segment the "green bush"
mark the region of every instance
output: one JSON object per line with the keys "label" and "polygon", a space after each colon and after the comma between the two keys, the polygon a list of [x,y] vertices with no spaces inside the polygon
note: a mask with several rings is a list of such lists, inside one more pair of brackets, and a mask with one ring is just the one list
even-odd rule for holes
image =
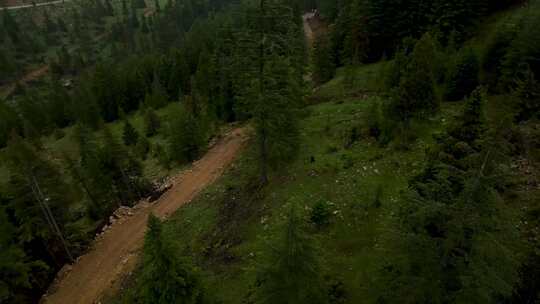
{"label": "green bush", "polygon": [[313,224],[318,228],[322,228],[328,226],[330,222],[331,214],[331,209],[329,204],[325,201],[320,201],[312,208],[310,219]]}

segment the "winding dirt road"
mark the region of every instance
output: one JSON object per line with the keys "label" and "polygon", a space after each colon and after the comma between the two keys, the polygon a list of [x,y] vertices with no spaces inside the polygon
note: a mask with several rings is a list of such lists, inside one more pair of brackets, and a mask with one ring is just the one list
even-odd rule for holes
{"label": "winding dirt road", "polygon": [[247,139],[248,128],[237,128],[228,133],[215,144],[202,159],[193,164],[192,168],[181,173],[175,180],[171,189],[167,192],[154,204],[143,207],[130,216],[114,225],[93,245],[93,249],[87,254],[78,259],[71,271],[56,284],[43,299],[43,303],[56,304],[84,304],[99,303],[101,296],[127,273],[135,267],[138,253],[142,247],[147,223],[147,217],[151,212],[161,218],[166,218],[179,208],[193,200],[201,190],[216,180],[233,161]]}

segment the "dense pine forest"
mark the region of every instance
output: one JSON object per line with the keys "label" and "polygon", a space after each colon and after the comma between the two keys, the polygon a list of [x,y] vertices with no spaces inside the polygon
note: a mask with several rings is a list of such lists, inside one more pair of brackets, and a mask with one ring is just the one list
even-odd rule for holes
{"label": "dense pine forest", "polygon": [[[131,266],[126,256],[107,290],[95,295],[94,303],[310,303],[492,303],[503,304],[540,303],[540,34],[540,2],[521,0],[68,0],[55,3],[0,0],[0,7],[31,4],[23,8],[1,9],[0,17],[0,303],[87,303],[79,298],[53,297],[68,287],[94,291],[97,278],[74,284],[64,283],[82,269],[75,266],[106,243],[100,240],[130,226],[139,213],[145,215],[144,240],[130,252]],[[212,185],[197,187],[199,165],[208,155],[227,154],[221,149],[236,132],[247,135],[237,158]],[[194,182],[197,195],[173,212],[159,217],[159,207],[187,190],[187,182]]]}

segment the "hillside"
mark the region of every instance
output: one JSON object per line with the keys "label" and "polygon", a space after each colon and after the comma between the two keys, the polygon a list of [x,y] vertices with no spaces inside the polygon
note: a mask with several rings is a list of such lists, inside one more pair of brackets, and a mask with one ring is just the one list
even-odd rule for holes
{"label": "hillside", "polygon": [[[106,0],[84,3],[74,0],[69,7],[67,31],[49,33],[70,45],[51,43],[50,69],[40,81],[20,81],[0,105],[0,248],[8,248],[0,253],[0,303],[34,303],[40,298],[48,303],[186,303],[201,304],[476,303],[511,304],[540,302],[540,82],[539,1],[440,0],[346,0],[288,1]],[[32,20],[24,16],[49,16],[38,9],[27,14],[3,14],[0,38],[11,43],[0,54],[0,60],[19,63],[22,70],[34,65],[37,56],[11,56],[23,47],[14,28],[33,29]],[[83,42],[93,47],[79,58]],[[40,22],[31,35],[46,30]],[[8,86],[14,70],[5,69]],[[126,217],[118,216],[127,209],[134,213]],[[67,16],[68,5],[57,16]],[[173,189],[163,191],[168,179]]]}
{"label": "hillside", "polygon": [[[301,110],[299,128],[299,150],[294,161],[272,173],[269,184],[262,188],[257,185],[257,149],[249,149],[224,176],[193,202],[180,210],[163,225],[164,233],[176,246],[178,255],[190,257],[198,268],[208,294],[218,303],[256,303],[261,282],[261,271],[273,257],[274,250],[278,255],[280,237],[286,227],[291,206],[295,206],[306,225],[306,234],[315,245],[322,289],[329,303],[379,303],[389,292],[392,265],[405,259],[401,233],[404,208],[404,194],[410,189],[412,180],[421,176],[428,165],[430,151],[437,147],[439,138],[460,122],[467,101],[443,102],[438,113],[427,120],[416,120],[410,128],[416,139],[404,149],[395,144],[381,144],[370,131],[374,120],[374,109],[390,98],[383,82],[394,61],[338,69],[335,77],[319,87],[306,99],[314,103]],[[525,151],[514,153],[506,159],[505,188],[496,204],[505,213],[502,226],[517,225],[520,240],[534,240],[524,247],[524,243],[510,242],[510,249],[521,259],[537,245],[539,196],[538,158],[532,156],[538,144],[538,121],[530,121],[517,127],[516,131],[524,136],[523,140],[536,142]],[[524,13],[519,9],[512,9],[487,19],[480,27],[479,35],[465,42],[481,53],[500,27]],[[485,106],[486,129],[497,129],[511,107],[506,101],[511,95],[489,95]],[[139,286],[143,269],[139,268],[124,284],[119,294],[110,298],[106,303],[129,303],[137,301],[135,286]],[[523,292],[533,294],[538,286],[538,281],[533,279]],[[488,301],[469,298],[468,303]],[[526,266],[534,273],[539,270],[535,266]],[[436,90],[443,91],[446,87],[439,85]]]}

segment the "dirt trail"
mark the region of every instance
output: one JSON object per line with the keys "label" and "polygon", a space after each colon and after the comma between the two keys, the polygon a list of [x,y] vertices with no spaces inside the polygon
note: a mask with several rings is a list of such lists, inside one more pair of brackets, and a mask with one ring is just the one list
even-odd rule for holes
{"label": "dirt trail", "polygon": [[18,83],[23,85],[29,82],[37,80],[49,72],[49,65],[45,65],[29,72],[22,77],[22,78],[15,82],[0,87],[0,98],[4,98],[12,94],[16,87],[17,82]]}
{"label": "dirt trail", "polygon": [[123,274],[130,272],[135,267],[137,255],[143,244],[148,214],[152,212],[159,217],[166,218],[179,208],[194,199],[201,190],[216,180],[231,163],[247,139],[247,128],[239,128],[231,131],[218,141],[203,158],[194,164],[192,168],[180,174],[175,180],[172,188],[166,193],[154,204],[139,209],[135,214],[112,226],[94,245],[92,251],[78,259],[69,273],[59,281],[48,296],[44,297],[44,303],[73,304],[84,304],[97,303],[106,290],[114,286]]}

